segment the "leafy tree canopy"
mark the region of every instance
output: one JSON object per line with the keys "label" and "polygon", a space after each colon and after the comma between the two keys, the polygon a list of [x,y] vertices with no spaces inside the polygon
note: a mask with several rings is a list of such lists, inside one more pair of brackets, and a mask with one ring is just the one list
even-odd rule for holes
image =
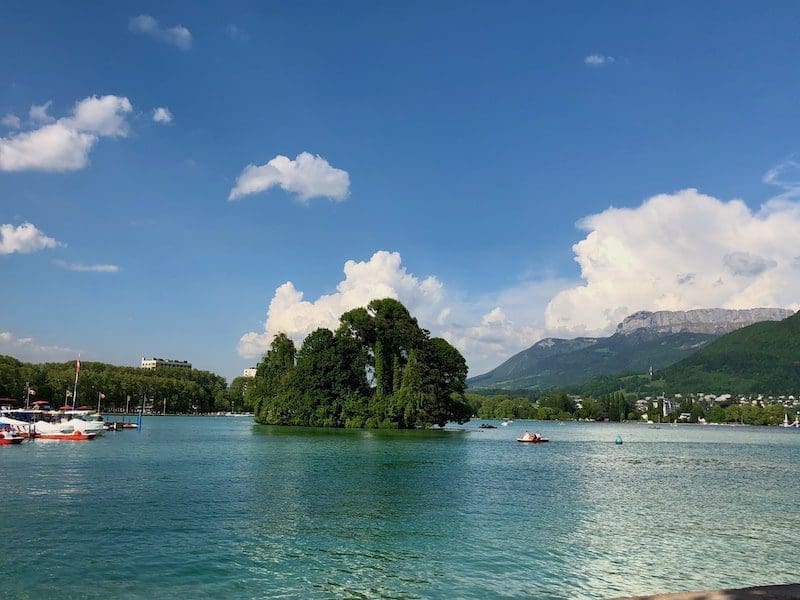
{"label": "leafy tree canopy", "polygon": [[278,334],[258,367],[256,377],[244,396],[255,408],[256,422],[268,424],[342,427],[405,428],[441,426],[450,421],[464,422],[470,418],[471,408],[464,395],[467,367],[464,357],[445,340],[431,337],[428,331],[419,327],[417,321],[398,300],[386,298],[371,301],[367,306],[348,311],[340,316],[340,324],[335,332],[321,328],[308,335],[298,351],[286,335]]}

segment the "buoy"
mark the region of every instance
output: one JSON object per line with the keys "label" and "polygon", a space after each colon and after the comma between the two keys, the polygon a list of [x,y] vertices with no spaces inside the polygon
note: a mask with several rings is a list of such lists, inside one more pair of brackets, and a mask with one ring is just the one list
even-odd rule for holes
{"label": "buoy", "polygon": [[620,445],[624,442],[623,441],[620,435],[617,435],[614,442],[615,444]]}

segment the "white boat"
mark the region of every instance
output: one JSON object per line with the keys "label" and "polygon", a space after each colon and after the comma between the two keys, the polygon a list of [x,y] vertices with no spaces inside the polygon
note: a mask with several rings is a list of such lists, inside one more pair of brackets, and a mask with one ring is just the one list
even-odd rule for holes
{"label": "white boat", "polygon": [[102,422],[86,421],[79,418],[66,418],[57,411],[49,411],[18,409],[3,411],[0,417],[0,424],[5,424],[10,426],[16,431],[25,436],[38,439],[66,439],[70,440],[87,439],[92,439],[98,435],[97,427],[102,428]]}
{"label": "white boat", "polygon": [[105,425],[101,416],[95,417],[94,415],[90,415],[90,411],[85,410],[83,411],[76,410],[72,411],[64,411],[61,415],[61,422],[72,426],[76,431],[80,431],[86,433],[93,433],[97,435],[102,435],[105,429]]}
{"label": "white boat", "polygon": [[43,435],[60,434],[71,434],[74,430],[73,426],[63,423],[54,423],[42,419],[43,411],[26,411],[23,409],[15,409],[17,410],[5,411],[0,417],[0,425],[10,425],[15,431],[28,437],[42,437]]}

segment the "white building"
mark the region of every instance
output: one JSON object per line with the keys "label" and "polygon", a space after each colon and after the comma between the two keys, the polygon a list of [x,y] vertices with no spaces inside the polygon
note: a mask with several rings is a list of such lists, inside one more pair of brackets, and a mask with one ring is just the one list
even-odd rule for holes
{"label": "white building", "polygon": [[141,363],[141,368],[145,369],[168,368],[177,368],[191,370],[193,365],[187,361],[181,361],[170,359],[155,358],[147,359],[142,356]]}
{"label": "white building", "polygon": [[243,371],[243,377],[251,378],[255,377],[257,372],[257,368],[253,367],[251,368],[245,368]]}

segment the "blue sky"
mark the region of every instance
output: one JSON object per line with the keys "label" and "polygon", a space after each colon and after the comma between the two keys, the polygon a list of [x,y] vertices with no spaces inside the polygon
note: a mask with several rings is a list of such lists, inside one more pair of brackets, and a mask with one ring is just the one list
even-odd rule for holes
{"label": "blue sky", "polygon": [[[231,377],[257,361],[257,351],[278,328],[301,338],[313,325],[329,325],[331,311],[385,291],[407,302],[430,330],[462,348],[475,375],[543,336],[607,332],[626,311],[768,304],[795,307],[798,290],[790,280],[800,261],[797,206],[793,195],[800,82],[797,73],[799,7],[792,3],[613,3],[302,3],[99,3],[79,9],[63,3],[6,2],[0,32],[0,115],[11,116],[0,129],[7,148],[17,147],[18,137],[52,124],[30,117],[30,107],[51,102],[46,114],[94,139],[84,164],[67,169],[0,158],[0,223],[8,226],[0,267],[5,290],[0,299],[0,350],[23,358],[67,360],[78,349],[85,359],[135,365],[142,355],[180,358]],[[266,190],[227,200],[245,167],[306,152],[317,167],[347,172],[347,190],[334,193],[301,169],[313,197],[304,199],[283,173]],[[74,105],[92,96],[120,98],[113,132],[75,124]],[[61,246],[12,248],[11,239],[25,222]],[[69,266],[113,265],[117,272],[73,271]],[[169,109],[171,123],[151,119],[157,107]],[[346,261],[364,264],[351,278],[342,274]],[[672,278],[693,283],[675,292]],[[660,283],[636,285],[653,272]],[[675,242],[688,229],[692,239]]]}

